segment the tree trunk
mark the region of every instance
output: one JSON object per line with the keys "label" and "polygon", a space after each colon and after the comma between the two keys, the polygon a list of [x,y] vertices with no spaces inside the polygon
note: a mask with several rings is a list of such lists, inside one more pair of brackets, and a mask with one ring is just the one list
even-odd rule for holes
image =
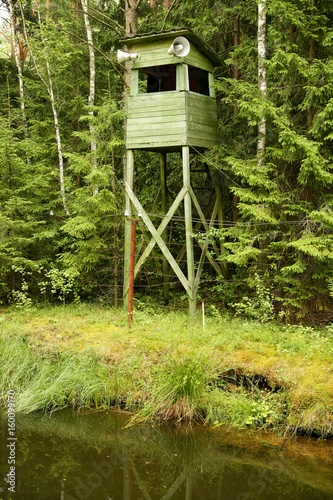
{"label": "tree trunk", "polygon": [[[237,13],[235,13],[234,18],[234,47],[236,47],[240,45],[239,31],[239,18]],[[238,62],[236,58],[234,58],[234,61],[233,76],[235,80],[239,80],[239,75]],[[235,103],[234,108],[234,113],[237,113],[238,109],[237,108],[237,103]]]}
{"label": "tree trunk", "polygon": [[[19,56],[19,44],[16,39],[15,24],[15,18],[13,0],[10,0],[9,4],[10,16],[11,41],[12,45],[12,49],[17,69],[18,73],[19,84],[20,104],[24,129],[25,140],[29,139],[28,138],[28,132],[26,116],[25,112],[24,91],[23,76],[22,69],[21,60]],[[27,160],[30,164],[30,159],[27,153]]]}
{"label": "tree trunk", "polygon": [[[90,119],[89,124],[89,128],[91,136],[91,144],[92,162],[92,166],[93,170],[97,170],[97,159],[96,155],[97,145],[94,132],[94,127],[93,120],[94,112],[92,108],[94,106],[95,96],[95,56],[93,47],[93,43],[92,32],[89,20],[88,13],[88,0],[81,0],[82,7],[84,12],[84,19],[86,28],[89,51],[90,80],[90,90],[88,100],[88,104],[91,108],[88,112]],[[98,186],[95,185],[93,188],[93,194],[94,196],[98,194]]]}
{"label": "tree trunk", "polygon": [[138,14],[137,5],[137,0],[126,0],[126,7],[125,11],[126,15],[126,35],[127,37],[131,36],[135,36],[137,33],[137,25],[138,17],[137,12]]}
{"label": "tree trunk", "polygon": [[[125,0],[125,33],[126,37],[135,36],[137,32],[138,13],[137,4],[136,0]],[[131,83],[131,78],[130,63],[128,60],[125,64],[125,89],[124,102],[125,112],[128,108],[128,101]],[[124,168],[124,180],[126,183],[126,172],[127,156],[125,152],[123,160]],[[124,130],[125,140],[126,142],[127,126],[127,121],[125,117],[124,122]]]}
{"label": "tree trunk", "polygon": [[[235,13],[234,18],[234,47],[236,47],[240,45],[239,27],[239,20],[238,13]],[[239,210],[238,208],[239,198],[237,195],[233,194],[233,202],[232,206],[233,214],[233,221],[236,223],[239,217]],[[238,62],[236,58],[234,58],[234,67],[233,76],[235,80],[239,80],[239,75]],[[235,101],[234,108],[234,114],[237,115],[238,111],[237,101],[236,103]]]}
{"label": "tree trunk", "polygon": [[[317,202],[316,189],[316,182],[308,182],[305,193],[305,198],[307,202],[312,202],[315,207]],[[311,106],[307,110],[307,138],[311,140],[312,136],[311,132],[313,116],[313,110]],[[311,36],[310,40],[309,57],[309,67],[311,67],[313,63],[315,56],[315,41]],[[308,83],[309,87],[311,85],[310,76],[309,74],[309,79]]]}
{"label": "tree trunk", "polygon": [[163,0],[163,10],[168,11],[171,5],[171,1],[169,0]]}
{"label": "tree trunk", "polygon": [[64,169],[62,151],[62,147],[58,115],[55,104],[52,77],[49,64],[47,57],[47,51],[45,46],[45,42],[42,30],[42,25],[39,7],[37,9],[38,21],[41,35],[41,39],[45,50],[43,56],[46,66],[48,82],[43,77],[39,69],[34,55],[30,47],[29,40],[26,32],[25,19],[22,7],[20,4],[25,40],[31,59],[33,62],[37,74],[46,88],[49,95],[54,119],[57,148],[58,152],[59,166],[60,190],[62,199],[63,207],[66,214],[69,215],[69,211],[67,207],[65,190]]}
{"label": "tree trunk", "polygon": [[[258,89],[262,96],[265,97],[267,89],[267,74],[264,62],[266,58],[266,0],[260,0],[258,4]],[[258,132],[257,153],[258,165],[263,165],[263,156],[265,151],[266,137],[266,118],[263,116],[258,127]]]}
{"label": "tree trunk", "polygon": [[[315,41],[311,36],[310,40],[309,59],[309,66],[311,67],[313,63],[313,61],[315,57]],[[307,110],[307,124],[308,138],[311,139],[312,137],[310,132],[312,125],[312,109],[310,106]],[[309,84],[310,86],[310,82],[309,80]]]}
{"label": "tree trunk", "polygon": [[150,0],[150,7],[154,9],[155,8],[157,7],[157,3],[156,0]]}

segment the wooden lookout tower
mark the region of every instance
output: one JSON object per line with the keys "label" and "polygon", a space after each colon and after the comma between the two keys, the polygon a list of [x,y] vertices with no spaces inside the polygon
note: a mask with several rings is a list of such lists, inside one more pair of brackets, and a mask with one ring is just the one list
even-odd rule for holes
{"label": "wooden lookout tower", "polygon": [[[219,196],[217,196],[210,215],[210,224],[206,222],[207,215],[203,211],[191,185],[190,152],[200,152],[218,144],[218,126],[213,77],[214,66],[222,65],[219,57],[205,42],[189,29],[175,29],[166,31],[131,37],[121,40],[131,53],[118,51],[119,62],[130,60],[131,84],[128,109],[126,147],[127,151],[127,166],[125,176],[126,204],[125,208],[130,217],[142,214],[142,221],[150,233],[151,239],[136,263],[134,275],[135,277],[155,245],[159,246],[163,256],[162,267],[164,278],[164,297],[167,302],[168,295],[168,281],[167,276],[171,268],[177,276],[188,294],[191,318],[195,316],[196,302],[196,294],[204,262],[207,256],[218,272],[222,274],[220,266],[207,254],[207,244],[201,244],[201,257],[196,267],[194,261],[192,211],[194,209],[206,231],[215,222],[219,209]],[[139,200],[140,195],[134,193],[133,186],[134,172],[134,150],[146,150],[160,153],[161,189],[161,209],[164,216],[158,229],[154,226]],[[176,258],[170,252],[167,242],[168,224],[182,203],[185,223],[187,276],[183,273]],[[181,152],[184,184],[175,199],[167,206],[167,152]],[[127,308],[129,288],[129,269],[131,238],[131,227],[129,219],[125,227],[124,303]]]}

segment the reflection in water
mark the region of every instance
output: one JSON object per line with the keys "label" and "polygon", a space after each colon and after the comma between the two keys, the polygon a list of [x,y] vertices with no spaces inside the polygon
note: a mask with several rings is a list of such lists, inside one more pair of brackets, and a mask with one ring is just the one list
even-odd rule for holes
{"label": "reflection in water", "polygon": [[[77,415],[68,410],[54,413],[51,418],[38,413],[17,416],[16,493],[12,497],[19,500],[82,500],[87,499],[110,500],[216,500],[287,499],[312,500],[333,498],[333,442],[317,442],[304,439],[284,439],[271,435],[221,429],[213,431],[197,427],[189,431],[182,427],[160,425],[153,427],[141,425],[125,428],[128,416],[117,412]],[[5,419],[1,423],[0,500],[12,498],[4,480],[8,472],[7,427]]]}

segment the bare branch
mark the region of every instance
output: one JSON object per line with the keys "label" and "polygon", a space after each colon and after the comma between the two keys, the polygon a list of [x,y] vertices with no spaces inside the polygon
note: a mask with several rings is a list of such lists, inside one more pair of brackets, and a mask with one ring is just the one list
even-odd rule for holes
{"label": "bare branch", "polygon": [[163,21],[163,23],[161,29],[162,30],[163,30],[167,19],[171,11],[175,6],[178,2],[180,0],[173,0],[173,2],[167,12]]}
{"label": "bare branch", "polygon": [[[116,65],[120,66],[123,70],[124,69],[123,65],[114,60],[109,59],[104,53],[92,44],[91,45],[99,54],[100,54],[111,64],[122,80],[125,85],[127,86],[126,82],[124,78],[120,72],[119,72],[115,66]],[[88,42],[77,35],[69,31],[62,29],[64,32],[76,38],[85,44],[90,45]]]}
{"label": "bare branch", "polygon": [[115,24],[118,28],[124,32],[125,32],[125,30],[119,23],[112,19],[108,16],[98,10],[93,8],[94,7],[89,6],[88,8],[93,11],[97,13],[103,17],[104,17],[109,21]]}
{"label": "bare branch", "polygon": [[31,58],[38,76],[41,80],[45,86],[48,92],[49,94],[50,90],[46,81],[39,71],[37,63],[33,53],[31,49],[28,37],[26,31],[26,26],[25,19],[22,7],[22,5],[20,2],[20,9],[22,18],[23,26],[23,32],[26,44]]}
{"label": "bare branch", "polygon": [[[99,19],[88,12],[87,11],[86,15],[102,24],[108,27],[117,33],[118,36],[122,36],[121,35],[118,30],[114,27],[110,25],[104,21],[100,19]],[[84,13],[85,12],[77,8],[77,12],[82,13]]]}
{"label": "bare branch", "polygon": [[[88,100],[88,104],[90,108],[87,114],[91,117],[95,116],[92,108],[94,104],[95,100],[95,75],[96,73],[95,56],[94,50],[92,46],[93,42],[92,32],[88,12],[88,0],[81,0],[82,7],[84,12],[84,18],[86,29],[89,51],[90,85]],[[96,155],[97,147],[97,143],[95,133],[95,127],[93,121],[89,121],[89,127],[91,138],[92,167],[94,171],[97,171],[97,159]],[[98,185],[94,184],[93,187],[93,196],[95,196],[99,193]]]}

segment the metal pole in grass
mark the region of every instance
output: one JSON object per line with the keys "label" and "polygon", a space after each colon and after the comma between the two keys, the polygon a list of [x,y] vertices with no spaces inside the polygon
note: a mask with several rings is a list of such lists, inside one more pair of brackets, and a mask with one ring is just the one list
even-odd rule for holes
{"label": "metal pole in grass", "polygon": [[[127,219],[131,221],[131,236],[130,255],[129,278],[129,288],[128,311],[128,327],[130,328],[133,321],[133,309],[134,287],[134,283],[135,261],[135,255],[136,233],[136,223],[141,219]],[[125,210],[125,216],[127,217],[129,214],[127,210]],[[141,217],[141,213],[139,211],[139,217]]]}
{"label": "metal pole in grass", "polygon": [[203,330],[205,330],[205,312],[204,301],[202,298],[202,316],[203,326]]}

